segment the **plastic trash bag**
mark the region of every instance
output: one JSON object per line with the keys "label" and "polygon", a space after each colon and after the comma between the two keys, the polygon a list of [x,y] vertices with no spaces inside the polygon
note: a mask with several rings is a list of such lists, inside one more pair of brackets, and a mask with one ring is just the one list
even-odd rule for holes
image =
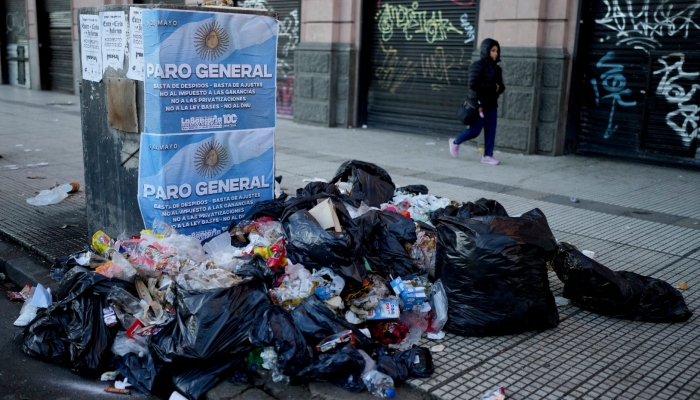
{"label": "plastic trash bag", "polygon": [[[164,356],[166,360],[173,360],[175,356],[193,359],[208,359],[214,356],[235,355],[244,358],[253,349],[248,339],[248,333],[258,312],[270,305],[265,284],[255,280],[227,288],[202,290],[187,290],[177,287],[176,299],[177,319],[172,334],[175,342],[165,341],[161,338],[157,340],[158,353]],[[167,353],[174,350],[174,354]]]}
{"label": "plastic trash bag", "polygon": [[613,271],[596,261],[585,256],[573,245],[561,242],[553,261],[552,266],[560,280],[564,283],[563,297],[570,299],[573,304],[583,309],[608,316],[639,321],[654,322],[686,322],[692,315],[685,302],[681,293],[665,281],[626,271]]}
{"label": "plastic trash bag", "polygon": [[428,301],[431,306],[431,314],[430,323],[427,332],[440,332],[448,320],[448,300],[441,280],[439,279],[434,282],[429,291],[428,297]]}
{"label": "plastic trash bag", "polygon": [[185,362],[177,362],[172,365],[172,382],[176,389],[186,397],[191,400],[196,400],[202,398],[209,390],[213,388],[222,381],[227,379],[233,375],[236,367],[245,366],[244,355],[240,357],[230,358],[225,357],[222,359],[217,358],[209,360],[189,360]]}
{"label": "plastic trash bag", "polygon": [[302,333],[295,325],[291,316],[280,306],[271,306],[255,318],[250,331],[249,340],[254,347],[264,347],[273,346],[277,356],[277,364],[281,368],[283,375],[294,376],[313,360],[313,352],[308,346]]}
{"label": "plastic trash bag", "polygon": [[397,362],[402,361],[407,365],[409,372],[409,377],[423,378],[427,378],[431,376],[435,369],[430,350],[424,347],[414,347],[410,349],[402,352],[395,353],[393,357]]}
{"label": "plastic trash bag", "polygon": [[316,200],[329,197],[323,194],[301,199],[291,203],[287,209],[282,219],[287,241],[287,256],[292,263],[301,264],[310,269],[320,269],[327,266],[343,278],[348,285],[361,285],[367,271],[361,261],[360,253],[361,249],[361,240],[358,229],[340,200],[336,197],[330,197],[336,208],[336,213],[342,229],[341,233],[325,231],[307,211],[317,204]]}
{"label": "plastic trash bag", "polygon": [[469,202],[459,207],[450,205],[433,213],[430,217],[433,224],[438,225],[440,217],[453,217],[460,220],[466,220],[474,217],[487,216],[496,216],[509,217],[505,209],[501,204],[494,200],[482,198],[474,202]]}
{"label": "plastic trash bag", "polygon": [[119,280],[109,280],[103,276],[81,267],[75,267],[66,273],[60,284],[56,296],[59,300],[47,308],[38,310],[37,317],[19,334],[22,339],[22,350],[28,355],[55,363],[69,366],[78,373],[102,373],[112,361],[110,350],[119,325],[107,327],[104,321],[103,308],[110,306],[105,299],[113,287],[121,287],[128,290],[133,290],[133,284]]}
{"label": "plastic trash bag", "polygon": [[335,184],[323,182],[316,181],[308,183],[304,188],[297,189],[296,196],[298,198],[306,197],[321,194],[336,195],[334,196],[342,197],[341,192]]}
{"label": "plastic trash bag", "polygon": [[344,344],[337,347],[334,352],[323,353],[319,355],[318,359],[301,370],[297,376],[297,381],[329,381],[344,389],[354,393],[360,393],[364,388],[364,384],[361,377],[365,367],[365,362],[363,356],[351,344]]}
{"label": "plastic trash bag", "polygon": [[147,395],[153,392],[155,382],[160,379],[159,374],[163,366],[158,364],[157,365],[149,350],[144,352],[130,352],[126,353],[116,361],[116,367],[121,375],[128,379],[129,383],[140,392]]}
{"label": "plastic trash bag", "polygon": [[290,313],[295,325],[303,334],[308,344],[315,345],[326,337],[347,330],[352,330],[356,343],[356,347],[369,351],[374,348],[373,342],[362,333],[358,328],[337,316],[324,302],[314,295],[310,296]]}
{"label": "plastic trash bag", "polygon": [[385,276],[404,276],[420,272],[420,269],[406,249],[406,245],[410,245],[417,240],[415,223],[410,219],[394,212],[371,210],[354,220],[358,227],[362,238],[364,256],[374,271]]}
{"label": "plastic trash bag", "polygon": [[343,182],[349,182],[352,186],[351,194],[346,200],[355,207],[359,207],[362,202],[372,207],[378,207],[383,203],[390,202],[394,194],[395,186],[389,174],[383,169],[373,164],[356,160],[344,162],[339,168],[330,183]]}
{"label": "plastic trash bag", "polygon": [[50,268],[51,276],[55,281],[60,282],[63,277],[67,271],[76,266],[81,265],[77,260],[81,257],[93,250],[88,247],[83,250],[71,254],[67,256],[59,257],[54,259],[54,263]]}
{"label": "plastic trash bag", "polygon": [[404,193],[414,194],[415,195],[428,194],[429,192],[428,188],[424,185],[419,184],[415,184],[413,185],[409,185],[401,187],[395,189],[395,192]]}
{"label": "plastic trash bag", "polygon": [[385,348],[379,348],[376,353],[377,354],[376,369],[392,378],[396,384],[402,383],[409,378],[410,374],[408,366],[404,360],[390,355]]}
{"label": "plastic trash bag", "polygon": [[274,220],[279,220],[284,212],[286,206],[285,201],[288,195],[284,194],[280,197],[275,199],[256,202],[243,216],[241,219],[233,220],[227,230],[230,231],[244,221],[253,221],[261,217],[266,216],[270,217]]}
{"label": "plastic trash bag", "polygon": [[27,198],[26,201],[28,204],[36,206],[42,206],[55,204],[59,203],[68,197],[70,190],[70,184],[65,184],[49,190],[43,190],[36,196],[31,198]]}
{"label": "plastic trash bag", "polygon": [[449,303],[446,330],[465,336],[484,336],[512,334],[555,327],[559,319],[554,297],[550,291],[546,263],[555,255],[556,243],[545,217],[539,209],[535,209],[518,217],[490,216],[474,218],[467,220],[442,215],[438,220],[438,239],[436,259],[436,277],[442,281]]}

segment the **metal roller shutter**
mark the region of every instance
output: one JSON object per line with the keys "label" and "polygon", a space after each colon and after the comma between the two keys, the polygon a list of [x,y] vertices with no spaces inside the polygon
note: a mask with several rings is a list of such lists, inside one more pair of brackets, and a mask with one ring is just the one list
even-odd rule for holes
{"label": "metal roller shutter", "polygon": [[42,74],[42,89],[73,93],[74,89],[73,72],[72,27],[70,7],[70,0],[45,0],[37,2],[37,23],[39,31],[40,59]]}
{"label": "metal roller shutter", "polygon": [[26,17],[25,0],[3,0],[5,15],[3,15],[3,25],[1,29],[5,29],[7,34],[6,38],[8,44],[14,44],[27,39],[26,24]]}
{"label": "metal roller shutter", "polygon": [[[455,114],[458,103],[465,97],[468,83],[468,70],[475,46],[478,16],[478,2],[474,0],[435,1],[431,0],[383,0],[379,2],[366,2],[365,6],[372,6],[375,10],[365,10],[365,35],[371,38],[371,51],[363,63],[369,63],[369,73],[366,106],[366,124],[373,127],[410,132],[454,135],[464,128],[456,119]],[[368,11],[373,11],[373,18],[368,22]]]}
{"label": "metal roller shutter", "polygon": [[700,123],[700,21],[700,0],[680,0],[659,1],[641,0],[597,0],[583,5],[576,68],[580,71],[572,88],[572,96],[583,95],[580,104],[574,109],[577,126],[577,151],[583,153],[596,153],[687,164],[700,165],[700,155],[698,151],[698,134]]}
{"label": "metal roller shutter", "polygon": [[240,0],[235,4],[239,7],[263,9],[270,11],[276,11],[279,15],[279,31],[277,53],[277,84],[276,103],[278,116],[284,118],[293,118],[294,58],[294,52],[300,41],[300,24],[301,0]]}

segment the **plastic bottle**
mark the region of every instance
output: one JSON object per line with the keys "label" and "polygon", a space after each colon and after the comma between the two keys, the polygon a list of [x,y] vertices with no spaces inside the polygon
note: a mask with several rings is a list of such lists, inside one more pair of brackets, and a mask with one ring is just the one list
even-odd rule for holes
{"label": "plastic bottle", "polygon": [[394,398],[395,395],[393,379],[389,376],[376,370],[370,370],[362,375],[363,381],[369,392],[378,397],[385,398]]}

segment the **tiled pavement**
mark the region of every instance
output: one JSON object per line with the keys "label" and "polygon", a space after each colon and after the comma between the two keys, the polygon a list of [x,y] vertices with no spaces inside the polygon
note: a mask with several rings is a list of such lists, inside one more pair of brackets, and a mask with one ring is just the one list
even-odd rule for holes
{"label": "tiled pavement", "polygon": [[[481,165],[476,147],[463,145],[459,160],[449,157],[446,138],[403,134],[365,129],[333,129],[301,125],[282,120],[278,124],[276,145],[276,175],[283,175],[282,185],[291,193],[315,177],[330,179],[341,162],[352,158],[372,162],[387,169],[397,185],[426,184],[431,193],[462,201],[472,201],[484,196],[501,202],[512,216],[537,207],[544,212],[557,238],[595,252],[598,260],[614,270],[628,270],[664,279],[674,286],[685,280],[690,288],[683,293],[691,310],[697,310],[700,261],[700,171],[614,161],[590,157],[567,156],[554,158],[497,152],[502,166]],[[413,379],[409,384],[442,399],[478,399],[489,387],[504,385],[511,399],[700,399],[700,332],[697,314],[684,324],[654,324],[611,319],[569,306],[560,308],[560,326],[547,331],[499,337],[475,338],[448,335],[442,341],[446,351],[434,354],[437,371],[430,379]],[[77,195],[52,208],[29,207],[23,200],[54,182],[77,180],[83,185],[81,133],[77,97],[25,91],[0,86],[0,222],[0,231],[47,257],[66,254],[87,244],[83,196]],[[562,285],[554,274],[550,274],[550,284],[555,295],[561,294]],[[26,166],[48,161],[46,166]],[[6,168],[14,163],[19,169]]]}

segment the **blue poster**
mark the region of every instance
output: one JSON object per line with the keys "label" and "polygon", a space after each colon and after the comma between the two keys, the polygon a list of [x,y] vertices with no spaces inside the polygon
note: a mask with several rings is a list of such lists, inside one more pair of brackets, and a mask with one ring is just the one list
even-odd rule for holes
{"label": "blue poster", "polygon": [[145,60],[145,133],[166,133],[266,128],[275,126],[276,54],[278,21],[271,17],[248,14],[185,11],[152,9],[143,11],[143,33]]}
{"label": "blue poster", "polygon": [[153,9],[143,11],[143,23],[145,58],[145,125],[140,147],[138,200],[145,225],[149,229],[156,220],[164,221],[181,233],[204,241],[225,231],[232,221],[239,219],[257,202],[272,199],[274,195],[274,129],[276,124],[275,95],[276,89],[275,68],[276,64],[277,22],[274,18],[259,15]]}

